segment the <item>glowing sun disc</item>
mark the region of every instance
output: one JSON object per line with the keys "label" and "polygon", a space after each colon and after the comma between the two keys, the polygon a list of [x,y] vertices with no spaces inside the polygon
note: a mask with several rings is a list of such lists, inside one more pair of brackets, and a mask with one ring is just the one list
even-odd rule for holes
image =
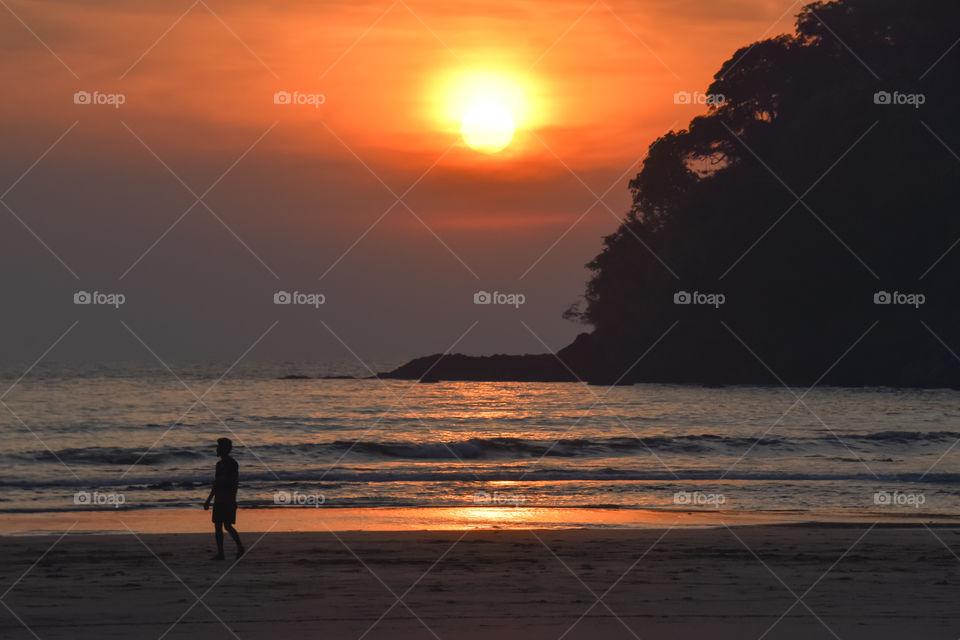
{"label": "glowing sun disc", "polygon": [[508,110],[497,104],[483,103],[474,106],[467,111],[462,120],[461,133],[466,144],[473,149],[481,152],[490,154],[498,152],[505,148],[512,140],[514,132],[514,121]]}

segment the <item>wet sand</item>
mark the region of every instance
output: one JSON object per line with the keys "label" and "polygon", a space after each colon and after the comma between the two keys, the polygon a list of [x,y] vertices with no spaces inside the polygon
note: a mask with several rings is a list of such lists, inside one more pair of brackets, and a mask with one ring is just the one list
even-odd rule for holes
{"label": "wet sand", "polygon": [[620,530],[502,530],[366,532],[241,532],[250,551],[238,562],[209,560],[214,550],[212,534],[139,533],[0,536],[4,596],[0,610],[0,636],[6,639],[113,638],[399,638],[512,639],[721,638],[956,638],[960,633],[960,612],[955,605],[960,589],[960,525],[833,524]]}
{"label": "wet sand", "polygon": [[[926,513],[911,508],[850,512],[772,510],[756,511],[721,509],[684,510],[473,506],[468,507],[404,508],[242,508],[239,512],[239,528],[243,530],[284,532],[335,531],[460,531],[468,529],[652,529],[819,523],[868,525],[877,522],[892,524],[960,524],[955,516]],[[211,530],[210,513],[197,509],[120,509],[4,514],[0,517],[0,534],[29,535],[61,532],[68,529],[79,532],[127,533],[131,530],[147,533],[204,533]]]}

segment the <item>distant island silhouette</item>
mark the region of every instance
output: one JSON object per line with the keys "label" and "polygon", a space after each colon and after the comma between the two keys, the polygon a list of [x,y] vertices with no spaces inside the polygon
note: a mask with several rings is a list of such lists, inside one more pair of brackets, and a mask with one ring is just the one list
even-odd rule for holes
{"label": "distant island silhouette", "polygon": [[451,380],[587,381],[593,383],[810,384],[856,386],[960,387],[960,246],[960,119],[958,113],[960,66],[960,3],[941,0],[919,3],[902,0],[842,0],[808,4],[798,15],[795,32],[745,46],[724,63],[707,90],[709,113],[656,140],[630,187],[634,203],[619,228],[604,239],[603,250],[587,265],[592,275],[583,299],[564,315],[592,328],[556,354],[422,357],[380,376],[388,378]]}

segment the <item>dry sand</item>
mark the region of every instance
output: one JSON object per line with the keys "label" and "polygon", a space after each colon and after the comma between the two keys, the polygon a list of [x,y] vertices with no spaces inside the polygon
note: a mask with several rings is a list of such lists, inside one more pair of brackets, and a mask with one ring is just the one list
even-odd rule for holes
{"label": "dry sand", "polygon": [[54,545],[59,536],[0,537],[3,589],[0,634],[3,639],[116,638],[349,638],[538,639],[833,638],[956,638],[960,632],[960,560],[948,547],[960,550],[960,527],[903,525],[825,524],[658,530],[479,531],[457,532],[243,533],[250,550],[240,562],[212,562],[212,534],[69,534]]}

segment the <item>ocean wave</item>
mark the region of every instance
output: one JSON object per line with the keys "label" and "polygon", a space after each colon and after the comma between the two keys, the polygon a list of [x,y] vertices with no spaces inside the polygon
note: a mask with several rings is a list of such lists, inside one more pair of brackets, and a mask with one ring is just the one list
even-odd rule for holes
{"label": "ocean wave", "polygon": [[[894,446],[911,446],[948,443],[960,439],[960,433],[949,431],[926,432],[888,431],[867,434],[837,435],[825,431],[816,437],[794,438],[767,435],[761,438],[724,436],[712,434],[637,437],[530,439],[511,437],[477,438],[448,441],[390,441],[340,440],[316,443],[272,443],[252,445],[252,451],[269,459],[305,463],[318,459],[338,460],[350,456],[376,460],[454,460],[572,458],[598,458],[632,456],[650,452],[681,454],[740,453],[747,449],[803,453],[818,453],[825,447],[846,449],[850,448],[877,453]],[[199,461],[210,457],[209,447],[158,447],[151,449],[132,447],[108,447],[98,446],[50,451],[45,449],[11,452],[0,457],[11,461],[60,463],[83,465],[135,465],[154,466],[179,462]]]}
{"label": "ocean wave", "polygon": [[165,447],[154,449],[114,447],[86,447],[84,448],[68,448],[55,451],[45,449],[5,454],[4,458],[28,462],[49,462],[58,464],[62,461],[69,464],[88,465],[129,465],[140,464],[150,466],[163,464],[178,460],[197,460],[210,457],[210,448]]}
{"label": "ocean wave", "polygon": [[871,441],[906,444],[918,442],[936,442],[955,441],[960,439],[960,433],[949,431],[923,432],[895,431],[883,431],[883,432],[861,435],[846,436],[844,439],[867,441]]}
{"label": "ocean wave", "polygon": [[[395,483],[456,483],[470,485],[489,482],[513,482],[532,483],[555,482],[621,483],[626,482],[697,482],[736,481],[784,484],[806,482],[881,484],[885,483],[960,484],[960,473],[924,473],[914,472],[880,473],[875,476],[869,473],[814,473],[763,471],[730,471],[724,468],[701,469],[643,470],[608,468],[592,469],[548,468],[502,470],[493,468],[436,470],[348,468],[339,467],[290,470],[255,470],[241,473],[241,486],[251,490],[286,486],[298,483],[311,483],[326,487],[356,483],[384,484]],[[108,488],[122,490],[184,491],[208,486],[213,478],[207,474],[186,474],[118,477],[105,475],[75,478],[68,474],[57,477],[20,478],[0,476],[0,487],[12,489],[78,489]]]}

